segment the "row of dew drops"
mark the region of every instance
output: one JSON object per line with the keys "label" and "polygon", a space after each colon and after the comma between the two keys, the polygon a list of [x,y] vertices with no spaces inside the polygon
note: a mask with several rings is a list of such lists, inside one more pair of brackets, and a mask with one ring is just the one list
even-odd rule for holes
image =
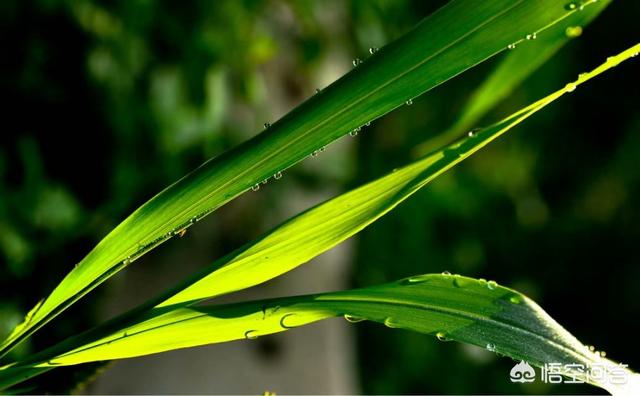
{"label": "row of dew drops", "polygon": [[[121,264],[126,266],[157,245],[176,235],[181,237],[185,235],[188,227],[192,225],[211,212],[212,208],[196,216],[194,216],[186,223],[178,226],[167,233],[147,243],[139,245],[136,252],[126,257]],[[565,7],[566,10],[584,9],[585,5],[597,2],[597,0],[592,0],[585,2],[570,2]],[[587,77],[587,73],[581,73],[578,77],[577,81],[566,84],[565,88],[566,92],[572,92],[577,88],[577,84]],[[310,157],[316,157],[326,150],[324,146],[310,153]],[[355,138],[362,129],[361,126],[349,131],[348,135]],[[279,171],[273,174],[273,179],[277,180],[281,179],[283,175],[283,171]],[[569,27],[566,34],[571,36],[570,31],[581,31],[580,27]],[[538,37],[535,32],[526,36],[525,39],[530,40],[534,40]],[[467,136],[471,138],[476,136],[478,129],[475,129],[468,132]],[[364,62],[357,58],[352,61],[354,68]],[[377,47],[371,47],[368,52],[372,55],[379,51]],[[253,191],[258,191],[261,183],[257,183],[250,188]],[[404,103],[408,106],[413,105],[413,99],[409,99]],[[265,123],[263,128],[267,129],[271,127],[271,123]],[[508,46],[509,49],[514,49],[517,43],[513,43]],[[615,59],[612,56],[606,59],[609,63]],[[262,180],[262,184],[267,184],[269,178]],[[371,125],[371,120],[363,125],[367,127]],[[637,56],[639,52],[634,52],[631,57]],[[318,94],[322,91],[316,88],[315,93]]]}
{"label": "row of dew drops", "polygon": [[[490,290],[496,290],[498,286],[497,282],[490,280],[488,281],[482,278],[475,280],[468,278],[463,278],[448,271],[443,271],[442,276],[453,278],[454,285],[458,287],[465,287],[474,283]],[[433,278],[428,275],[420,275],[400,281],[401,285],[410,285],[425,282]],[[297,327],[299,325],[288,324],[287,320],[297,315],[294,313],[286,313],[281,316],[279,320],[279,324],[282,329],[289,329]],[[270,308],[262,307],[262,318],[263,320],[275,314],[280,310],[280,305]],[[388,317],[383,320],[384,325],[390,328],[399,328],[403,325],[391,317]],[[257,339],[260,335],[258,329],[249,329],[244,332],[244,338],[250,340]],[[351,323],[357,323],[367,320],[364,318],[348,314],[343,315],[345,320]],[[485,349],[490,352],[495,353],[499,356],[505,356],[498,349],[494,343],[489,342],[485,345]],[[439,331],[435,333],[435,337],[440,341],[446,342],[452,340],[445,331]],[[604,358],[606,355],[606,351],[597,351],[594,346],[587,346],[588,351],[596,355],[596,357]],[[514,304],[519,304],[523,301],[520,295],[514,293],[508,300]]]}
{"label": "row of dew drops", "polygon": [[[587,5],[592,4],[597,2],[599,0],[590,0],[586,1],[572,1],[568,3],[563,8],[568,11],[576,11],[574,10],[582,11]],[[567,37],[572,38],[579,37],[582,33],[582,26],[570,26],[565,29],[565,33]],[[532,32],[534,33],[527,34],[524,38],[524,40],[536,40],[538,32]],[[506,49],[512,50],[516,48],[517,44],[523,40],[519,40],[515,42],[508,45]]]}
{"label": "row of dew drops", "polygon": [[[570,82],[566,84],[564,89],[568,93],[570,93],[576,90],[578,84],[584,82],[587,78],[589,74],[590,73],[581,73],[578,75],[578,79],[574,82]],[[611,63],[616,61],[616,57],[607,57],[606,60],[607,63]],[[632,52],[631,57],[636,57],[640,54],[637,51],[633,53]]]}
{"label": "row of dew drops", "polygon": [[[368,121],[368,122],[349,131],[348,134],[351,137],[356,137],[361,132],[363,127],[370,127],[372,122],[373,121]],[[255,192],[259,190],[260,186],[268,183],[269,178],[265,178],[261,183],[257,183],[253,185],[250,189]],[[311,152],[310,157],[317,157],[318,155],[326,150],[326,146],[323,146]],[[353,66],[356,67],[365,62],[359,58],[355,58],[352,62]],[[278,180],[282,177],[284,171],[278,171],[273,175],[273,179]],[[375,47],[371,47],[368,51],[372,56],[379,51],[379,48]],[[407,105],[413,105],[413,99],[409,99],[404,103]],[[265,130],[270,128],[271,124],[267,122],[263,125]],[[321,93],[323,91],[319,88],[315,88],[315,93],[316,95]]]}
{"label": "row of dew drops", "polygon": [[[482,278],[475,280],[468,278],[463,278],[458,274],[453,274],[448,271],[444,271],[440,274],[446,277],[451,277],[453,280],[453,285],[457,287],[467,287],[474,283],[490,290],[495,290],[498,286],[497,282],[493,280],[488,281]],[[419,275],[399,281],[401,285],[413,285],[429,281],[432,277],[429,275]],[[399,323],[389,316],[383,321],[384,325],[390,328],[397,328],[401,327]],[[435,333],[435,337],[440,341],[446,342],[452,340],[445,331],[439,331]],[[347,314],[343,316],[348,322],[353,323],[361,322],[366,319]],[[514,304],[518,304],[522,303],[522,299],[520,295],[514,294],[510,296],[509,301]],[[491,343],[487,343],[485,347],[488,351],[493,352],[500,355],[496,348],[495,344]]]}
{"label": "row of dew drops", "polygon": [[[176,235],[181,237],[185,235],[189,227],[213,211],[213,209],[209,209],[197,215],[192,217],[189,221],[174,228],[170,231],[149,242],[143,244],[139,244],[135,252],[129,255],[121,261],[121,266],[126,266],[134,261],[156,246]],[[363,125],[355,128],[347,133],[350,137],[356,137],[363,127],[369,127],[372,121],[368,121]],[[258,191],[261,184],[267,184],[270,176],[259,183],[257,183],[250,187],[250,191]],[[309,154],[312,157],[316,157],[321,153],[325,151],[325,145]],[[273,179],[278,180],[282,178],[285,168],[273,174]],[[364,62],[357,58],[352,61],[354,68]],[[375,47],[371,47],[368,52],[372,55],[378,52],[379,48]],[[272,125],[268,122],[263,125],[265,129],[269,129]],[[412,105],[414,100],[410,99],[405,102],[406,105]],[[315,94],[322,93],[321,89],[317,88]]]}

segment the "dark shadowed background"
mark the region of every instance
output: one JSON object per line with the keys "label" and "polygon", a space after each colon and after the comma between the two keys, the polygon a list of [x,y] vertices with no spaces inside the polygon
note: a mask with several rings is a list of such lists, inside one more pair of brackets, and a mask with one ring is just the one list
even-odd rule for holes
{"label": "dark shadowed background", "polygon": [[[8,333],[103,236],[143,202],[205,160],[249,138],[352,67],[351,59],[368,57],[368,47],[380,47],[405,32],[445,1],[390,1],[96,1],[0,1],[0,86],[3,99],[0,140],[0,337]],[[640,279],[640,162],[640,87],[638,62],[628,62],[566,96],[440,178],[353,239],[294,272],[235,298],[256,298],[372,285],[419,273],[447,271],[494,280],[528,294],[580,340],[640,370],[638,283]],[[514,362],[480,349],[374,324],[333,320],[274,336],[118,362],[56,370],[34,381],[32,391],[67,392],[102,370],[105,374],[82,391],[101,393],[260,393],[267,389],[280,393],[602,393],[598,389],[578,385],[510,384],[508,374]],[[499,57],[461,75],[375,122],[354,138],[345,137],[316,158],[309,158],[257,192],[245,194],[191,229],[186,236],[166,243],[95,291],[14,351],[10,359],[30,354],[125,310],[307,207],[377,177],[409,161],[413,146],[447,129]],[[613,54],[637,42],[640,2],[618,0],[484,119],[486,125],[555,90]]]}

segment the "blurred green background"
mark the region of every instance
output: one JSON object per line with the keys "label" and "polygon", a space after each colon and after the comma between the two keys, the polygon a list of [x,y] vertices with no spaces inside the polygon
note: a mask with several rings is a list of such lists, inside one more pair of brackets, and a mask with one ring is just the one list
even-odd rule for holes
{"label": "blurred green background", "polygon": [[[207,159],[251,137],[312,94],[349,70],[353,58],[366,58],[369,47],[380,47],[402,34],[446,2],[390,0],[346,1],[97,1],[0,1],[1,87],[4,98],[0,150],[0,335],[6,334],[104,235],[144,201]],[[640,211],[636,208],[640,198],[640,85],[637,62],[628,62],[565,97],[440,178],[355,238],[346,254],[350,269],[332,289],[376,284],[419,273],[447,271],[494,280],[528,294],[579,339],[640,370],[638,283],[640,279]],[[166,274],[150,283],[153,292],[256,236],[301,209],[381,175],[409,161],[413,146],[449,128],[473,91],[500,57],[463,74],[375,122],[356,137],[290,169],[282,180],[232,203],[201,225],[198,256],[180,240],[170,242],[135,265]],[[431,337],[363,322],[351,327],[356,335],[355,369],[357,392],[380,394],[439,393],[602,393],[586,386],[515,385],[507,380],[512,361],[466,345],[438,342]],[[525,106],[637,41],[638,2],[618,0],[484,119],[486,124]],[[118,298],[118,289],[100,288],[14,352],[12,358],[23,356],[104,320],[103,301]],[[35,381],[38,390],[64,391],[82,376],[69,368]],[[142,293],[117,304],[128,307],[154,293]],[[154,265],[154,260],[168,255],[174,265]]]}

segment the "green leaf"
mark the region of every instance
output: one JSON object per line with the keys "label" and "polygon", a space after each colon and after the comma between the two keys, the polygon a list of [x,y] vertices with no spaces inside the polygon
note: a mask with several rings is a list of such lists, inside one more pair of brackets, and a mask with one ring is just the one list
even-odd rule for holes
{"label": "green leaf", "polygon": [[475,91],[457,118],[455,124],[445,132],[438,135],[428,140],[416,147],[415,152],[421,154],[430,152],[450,142],[473,127],[484,115],[504,99],[528,77],[548,60],[561,48],[572,39],[580,35],[583,28],[599,15],[611,2],[611,0],[601,0],[591,6],[586,8],[582,11],[569,16],[538,35],[517,45],[513,50],[508,52],[491,73]]}
{"label": "green leaf", "polygon": [[417,276],[379,286],[348,291],[218,306],[182,308],[163,313],[102,339],[51,359],[41,366],[71,365],[96,361],[127,358],[183,348],[242,339],[250,339],[283,331],[332,317],[343,316],[350,321],[370,320],[384,324],[389,327],[407,329],[436,336],[439,340],[452,340],[476,345],[497,353],[541,367],[547,362],[559,363],[564,366],[563,374],[586,381],[614,392],[624,390],[566,365],[581,365],[585,368],[606,370],[609,376],[633,376],[628,370],[590,350],[556,322],[534,302],[518,292],[498,285],[494,282],[447,274]]}
{"label": "green leaf", "polygon": [[366,185],[321,204],[290,220],[255,242],[239,249],[167,293],[129,313],[31,357],[28,361],[0,368],[0,389],[50,369],[53,365],[41,365],[36,369],[31,365],[47,361],[56,356],[68,356],[68,351],[85,349],[79,345],[95,344],[97,339],[109,339],[118,334],[132,334],[131,329],[160,317],[171,317],[171,312],[179,310],[185,305],[230,292],[243,289],[265,281],[292,269],[344,240],[380,217],[436,176],[453,166],[528,117],[568,92],[572,92],[582,83],[634,56],[640,49],[640,43],[633,47],[613,57],[589,73],[582,73],[579,79],[572,83],[503,120],[441,150]]}
{"label": "green leaf", "polygon": [[317,95],[313,96],[256,137],[207,162],[151,199],[126,219],[101,241],[61,282],[19,331],[15,332],[0,345],[0,357],[95,287],[151,249],[175,235],[254,185],[289,167],[313,152],[366,123],[388,112],[504,49],[508,44],[522,40],[527,34],[538,33],[579,10],[566,8],[555,0],[506,0],[482,1],[454,0],[426,19],[403,37],[388,45]]}
{"label": "green leaf", "polygon": [[156,306],[164,306],[194,302],[250,287],[266,281],[290,270],[331,248],[355,234],[388,212],[429,182],[468,157],[513,127],[565,94],[573,91],[581,84],[636,54],[640,46],[637,45],[613,57],[589,73],[582,73],[579,79],[499,122],[488,127],[479,129],[444,148],[411,163],[367,184],[329,200],[291,219],[265,235],[258,240],[243,247],[203,270],[169,292],[170,296]]}

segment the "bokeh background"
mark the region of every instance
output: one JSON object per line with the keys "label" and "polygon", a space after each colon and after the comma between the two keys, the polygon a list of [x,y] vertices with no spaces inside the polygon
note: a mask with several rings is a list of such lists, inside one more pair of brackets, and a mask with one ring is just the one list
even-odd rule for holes
{"label": "bokeh background", "polygon": [[[6,334],[103,236],[145,200],[207,159],[247,139],[353,67],[351,60],[400,36],[445,1],[370,0],[366,1],[104,1],[9,0],[0,2],[2,129],[0,136],[0,335]],[[491,279],[527,293],[579,339],[640,370],[638,283],[640,279],[640,162],[640,83],[637,62],[630,62],[584,85],[435,181],[353,239],[290,274],[227,300],[342,289],[376,284],[419,273],[446,271]],[[352,324],[336,319],[274,336],[118,362],[56,370],[29,383],[31,392],[156,393],[363,393],[386,394],[445,393],[602,393],[585,385],[510,384],[508,374],[513,362],[478,348],[437,341],[432,337],[369,323]],[[381,175],[409,161],[413,146],[447,129],[499,57],[469,71],[375,122],[354,138],[345,137],[321,154],[288,170],[282,179],[237,199],[191,229],[186,236],[164,244],[81,301],[12,353],[12,359],[32,353],[100,322],[140,302],[303,209]],[[618,0],[484,119],[487,124],[539,98],[637,41],[640,2]]]}

